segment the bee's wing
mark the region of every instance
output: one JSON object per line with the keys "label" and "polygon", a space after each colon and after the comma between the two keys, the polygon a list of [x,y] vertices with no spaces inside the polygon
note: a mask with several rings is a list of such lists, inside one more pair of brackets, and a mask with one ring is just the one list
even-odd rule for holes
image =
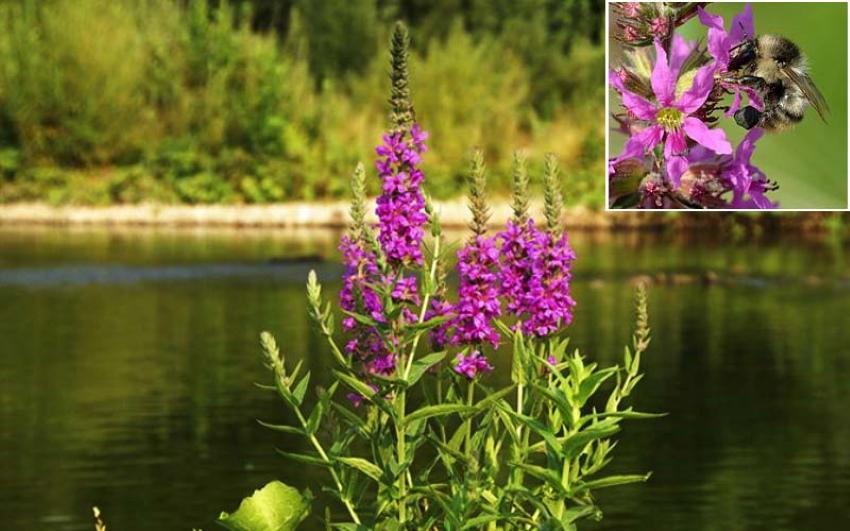
{"label": "bee's wing", "polygon": [[798,87],[802,91],[806,98],[816,110],[824,122],[827,122],[827,116],[829,113],[829,108],[823,96],[808,75],[800,72],[791,68],[786,68],[781,69],[782,73]]}

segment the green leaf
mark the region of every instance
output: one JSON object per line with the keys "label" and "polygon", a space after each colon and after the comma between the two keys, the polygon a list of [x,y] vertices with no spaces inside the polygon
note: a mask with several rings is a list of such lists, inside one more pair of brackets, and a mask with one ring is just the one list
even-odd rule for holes
{"label": "green leaf", "polygon": [[304,435],[304,430],[300,428],[292,426],[284,425],[279,425],[263,422],[265,421],[257,420],[258,423],[262,426],[272,430],[291,434]]}
{"label": "green leaf", "polygon": [[340,457],[335,460],[358,470],[374,480],[380,484],[383,473],[379,467],[373,463],[365,459],[354,457]]}
{"label": "green leaf", "polygon": [[611,367],[599,371],[589,376],[581,382],[577,396],[578,407],[582,407],[592,394],[593,395],[602,383],[615,373],[619,369],[616,367]]}
{"label": "green leaf", "polygon": [[523,463],[516,463],[515,466],[525,471],[531,475],[543,481],[561,494],[565,496],[569,494],[564,487],[561,481],[561,477],[556,472],[540,466]]}
{"label": "green leaf", "polygon": [[293,531],[309,515],[311,496],[308,491],[303,494],[296,489],[278,481],[274,481],[267,484],[261,489],[255,491],[253,495],[243,500],[236,512],[229,514],[223,511],[216,521],[220,525],[232,531]]}
{"label": "green leaf", "polygon": [[566,459],[570,460],[579,455],[584,448],[589,442],[611,436],[619,431],[619,427],[617,425],[604,428],[591,428],[581,431],[570,436],[563,442],[563,451]]}
{"label": "green leaf", "polygon": [[425,419],[437,416],[443,416],[458,413],[470,413],[476,411],[476,406],[469,406],[461,404],[440,404],[436,405],[428,406],[418,409],[405,418],[405,422],[408,423],[421,419]]}
{"label": "green leaf", "polygon": [[485,525],[489,523],[499,521],[504,517],[500,514],[490,514],[473,518],[464,522],[462,529],[464,530],[473,529],[483,529]]}
{"label": "green leaf", "polygon": [[601,517],[601,513],[595,506],[589,505],[590,506],[574,507],[567,510],[562,517],[562,522],[569,524],[571,524],[583,518],[590,516],[594,516]]}
{"label": "green leaf", "polygon": [[510,410],[506,410],[510,415],[521,422],[542,437],[548,445],[555,449],[559,448],[561,446],[559,441],[555,434],[545,425],[534,418],[514,412]]}
{"label": "green leaf", "polygon": [[353,390],[361,395],[371,401],[375,394],[375,391],[365,383],[354,377],[340,371],[334,370],[335,376]]}
{"label": "green leaf", "polygon": [[444,351],[430,354],[415,360],[411,366],[411,369],[407,378],[408,385],[411,386],[415,384],[429,368],[442,361],[448,353]]}
{"label": "green leaf", "polygon": [[595,489],[647,481],[651,476],[651,472],[643,475],[625,475],[611,476],[590,481],[581,483],[575,486],[576,493]]}
{"label": "green leaf", "polygon": [[310,379],[311,373],[308,371],[302,379],[298,383],[292,391],[292,395],[296,401],[296,405],[299,406],[302,404]]}
{"label": "green leaf", "polygon": [[277,449],[277,452],[284,457],[293,461],[305,464],[320,466],[330,466],[330,464],[323,460],[321,457],[313,455],[293,453]]}
{"label": "green leaf", "polygon": [[326,402],[320,400],[316,405],[312,411],[306,423],[306,427],[305,427],[307,435],[313,435],[317,432],[326,409]]}
{"label": "green leaf", "polygon": [[455,315],[449,314],[451,315],[445,315],[437,316],[422,322],[417,322],[410,325],[410,330],[428,330],[451,320],[455,318]]}
{"label": "green leaf", "polygon": [[628,194],[619,196],[613,203],[610,208],[619,209],[627,209],[632,208],[638,205],[642,195],[638,192]]}
{"label": "green leaf", "polygon": [[527,371],[526,366],[528,357],[525,344],[522,333],[519,327],[513,335],[514,340],[513,345],[513,357],[511,373],[512,382],[519,385],[525,385],[527,382]]}
{"label": "green leaf", "polygon": [[378,322],[370,317],[354,312],[346,310],[343,310],[343,313],[350,316],[360,323],[365,325],[369,327],[375,327],[380,326]]}

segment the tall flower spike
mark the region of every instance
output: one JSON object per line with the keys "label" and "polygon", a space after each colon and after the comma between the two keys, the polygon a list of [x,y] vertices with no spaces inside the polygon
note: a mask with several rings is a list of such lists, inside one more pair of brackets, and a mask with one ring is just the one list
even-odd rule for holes
{"label": "tall flower spike", "polygon": [[472,159],[469,180],[469,192],[468,194],[469,206],[472,216],[472,221],[470,224],[470,228],[475,235],[482,235],[486,232],[489,219],[491,214],[486,201],[486,184],[485,167],[483,159],[483,152],[479,149],[475,149]]}
{"label": "tall flower spike", "polygon": [[559,173],[556,157],[551,153],[546,155],[544,162],[544,211],[547,222],[547,229],[552,234],[556,234],[560,232],[562,227],[562,222],[563,198]]}
{"label": "tall flower spike", "polygon": [[399,20],[395,26],[391,42],[391,94],[390,98],[392,133],[404,132],[410,129],[415,120],[409,86],[408,65],[409,36],[407,27]]}
{"label": "tall flower spike", "polygon": [[529,178],[528,174],[526,156],[524,152],[518,151],[514,153],[513,160],[512,197],[513,220],[516,225],[523,226],[528,222],[529,200]]}

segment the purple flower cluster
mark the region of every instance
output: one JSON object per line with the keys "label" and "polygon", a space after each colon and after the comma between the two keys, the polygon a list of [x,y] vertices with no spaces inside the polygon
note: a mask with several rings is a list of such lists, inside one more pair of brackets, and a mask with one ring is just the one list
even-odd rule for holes
{"label": "purple flower cluster", "polygon": [[660,2],[616,2],[612,4],[613,9],[614,37],[618,40],[630,45],[641,45],[651,41],[655,38],[666,39],[671,31],[680,26],[696,14],[695,5],[683,3],[677,4],[668,2],[664,5]]}
{"label": "purple flower cluster", "polygon": [[[763,195],[774,188],[761,171],[750,163],[754,143],[761,135],[753,130],[742,143],[748,144],[732,158],[733,149],[723,130],[718,127],[720,102],[727,93],[735,96],[723,116],[729,117],[740,108],[743,95],[747,96],[751,106],[762,109],[761,97],[751,88],[732,82],[727,74],[732,49],[754,33],[751,8],[747,6],[732,22],[732,29],[726,32],[723,17],[708,14],[700,6],[696,11],[700,20],[708,29],[708,51],[711,57],[706,64],[685,70],[690,65],[702,63],[705,55],[696,42],[688,42],[677,34],[672,35],[667,49],[657,37],[654,41],[654,64],[649,79],[642,78],[637,69],[625,66],[611,72],[609,82],[620,96],[625,113],[616,116],[621,131],[629,136],[621,154],[609,161],[610,200],[613,207],[670,208],[772,208],[777,206]],[[703,171],[707,160],[716,162],[717,173]],[[735,161],[734,178],[730,177],[732,169],[722,167]],[[626,14],[634,7],[623,5],[619,8]],[[656,146],[664,146],[660,153]]]}
{"label": "purple flower cluster", "polygon": [[575,256],[565,234],[557,236],[537,228],[532,219],[522,226],[509,222],[506,230],[498,235],[502,242],[501,291],[507,302],[507,308],[520,319],[522,332],[544,338],[570,324],[575,303],[570,294],[571,266]]}
{"label": "purple flower cluster", "polygon": [[421,160],[421,156],[427,149],[424,143],[429,135],[414,124],[409,132],[403,131],[384,135],[382,144],[376,148],[377,156],[376,167],[383,182],[382,193],[377,199],[376,213],[379,219],[379,234],[378,239],[390,264],[396,267],[422,263],[421,245],[424,234],[423,226],[427,221],[425,210],[425,202],[421,187],[424,177],[423,172],[417,167]]}
{"label": "purple flower cluster", "polygon": [[[362,242],[346,235],[341,238],[340,252],[342,252],[345,269],[343,276],[343,285],[340,291],[340,306],[343,310],[368,316],[378,323],[385,323],[384,308],[380,297],[370,284],[379,274],[374,254],[364,249]],[[342,319],[342,328],[352,335],[345,346],[345,351],[364,363],[368,371],[384,373],[389,365],[387,361],[388,353],[383,340],[377,330],[360,322],[348,315]]]}
{"label": "purple flower cluster", "polygon": [[479,374],[488,372],[494,369],[489,363],[487,359],[479,350],[473,350],[470,354],[466,355],[462,353],[458,353],[455,359],[454,371],[462,375],[471,380],[478,376]]}
{"label": "purple flower cluster", "polygon": [[487,342],[496,349],[501,339],[492,321],[501,314],[501,309],[497,271],[499,264],[499,250],[496,246],[496,240],[479,234],[457,252],[458,262],[457,267],[459,279],[458,296],[459,301],[455,306],[456,317],[453,321],[454,331],[451,342],[456,345],[464,344],[475,345]]}
{"label": "purple flower cluster", "polygon": [[[438,325],[430,332],[431,343],[434,350],[444,350],[451,342],[452,319],[449,320]],[[441,297],[436,297],[430,301],[429,308],[425,316],[426,320],[442,317],[449,317],[453,316],[455,311],[454,306],[448,301]]]}

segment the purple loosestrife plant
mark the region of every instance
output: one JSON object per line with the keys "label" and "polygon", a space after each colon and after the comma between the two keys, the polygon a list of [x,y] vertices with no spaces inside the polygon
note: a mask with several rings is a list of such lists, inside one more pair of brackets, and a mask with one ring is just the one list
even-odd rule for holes
{"label": "purple loosestrife plant", "polygon": [[[577,529],[583,520],[602,516],[593,494],[598,488],[645,481],[649,475],[602,475],[615,447],[613,438],[625,419],[649,417],[625,404],[640,378],[640,358],[650,342],[645,292],[639,289],[636,331],[620,365],[602,368],[568,348],[567,330],[575,307],[570,288],[570,271],[574,257],[561,223],[563,201],[554,157],[546,157],[544,169],[544,223],[538,227],[529,213],[528,176],[522,155],[515,156],[514,218],[498,236],[489,236],[483,152],[474,153],[470,183],[471,235],[456,255],[458,284],[454,295],[445,279],[447,259],[437,213],[421,190],[424,176],[419,167],[425,137],[416,125],[407,82],[407,33],[399,24],[392,38],[391,128],[378,152],[378,172],[384,186],[377,203],[378,227],[366,223],[365,172],[359,165],[352,179],[351,225],[340,246],[345,267],[338,304],[327,303],[315,272],[308,276],[307,297],[311,314],[333,357],[333,366],[314,395],[309,393],[312,360],[291,364],[269,333],[261,334],[262,355],[273,376],[269,389],[277,393],[291,413],[283,423],[260,423],[289,437],[301,437],[307,444],[298,448],[287,441],[279,452],[288,459],[317,469],[319,476],[287,477],[287,482],[310,486],[318,495],[273,481],[243,503],[234,514],[223,513],[218,523],[234,531],[290,530],[309,517],[313,527],[356,530],[519,529]],[[745,153],[690,160],[690,164],[714,164],[723,179],[738,179],[750,156]],[[500,389],[495,371],[510,372],[510,383]],[[325,506],[310,517],[313,505]],[[341,314],[341,332],[334,326]],[[325,480],[315,489],[316,477]]]}
{"label": "purple loosestrife plant", "polygon": [[[702,3],[677,4],[651,3],[635,6],[630,3],[620,3],[615,7],[616,23],[623,33],[629,28],[642,31],[639,39],[618,38],[625,47],[626,62],[610,72],[609,83],[620,99],[622,110],[613,115],[618,130],[627,136],[623,151],[608,161],[609,205],[614,208],[773,208],[778,206],[764,195],[777,188],[759,169],[750,163],[754,145],[762,133],[751,131],[742,142],[747,144],[743,151],[733,149],[719,123],[734,114],[741,106],[745,95],[754,108],[762,108],[761,98],[753,88],[736,83],[728,71],[732,52],[737,45],[755,34],[750,6],[733,19],[731,28],[727,31],[722,17],[706,13]],[[698,43],[687,41],[674,31],[683,21],[696,15],[708,31],[707,48]],[[718,161],[726,160],[736,151],[735,161],[746,155],[747,164],[737,164],[734,179],[729,171],[707,172],[695,171],[701,161],[716,157]],[[671,20],[666,32],[653,32],[651,15]]]}

